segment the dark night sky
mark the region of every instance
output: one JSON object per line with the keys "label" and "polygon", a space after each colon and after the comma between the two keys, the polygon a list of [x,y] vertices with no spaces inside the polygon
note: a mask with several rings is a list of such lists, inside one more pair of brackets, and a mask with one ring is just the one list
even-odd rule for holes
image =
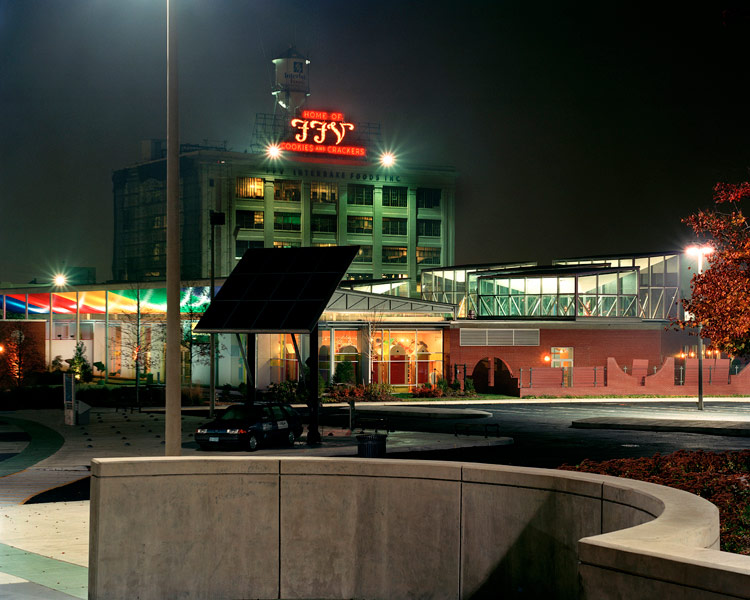
{"label": "dark night sky", "polygon": [[[455,165],[459,172],[456,262],[548,260],[554,257],[644,251],[680,247],[690,238],[679,218],[711,203],[711,189],[716,180],[744,181],[750,161],[749,61],[750,13],[742,4],[703,2],[694,8],[683,2],[463,1],[179,0],[181,141],[226,140],[231,150],[243,151],[249,144],[255,112],[272,112],[270,60],[293,43],[312,60],[310,108],[339,109],[354,121],[381,121],[386,139],[402,160]],[[165,3],[152,0],[0,0],[0,281],[22,282],[49,274],[61,264],[96,267],[99,281],[111,277],[112,170],[137,162],[141,139],[165,137]]]}

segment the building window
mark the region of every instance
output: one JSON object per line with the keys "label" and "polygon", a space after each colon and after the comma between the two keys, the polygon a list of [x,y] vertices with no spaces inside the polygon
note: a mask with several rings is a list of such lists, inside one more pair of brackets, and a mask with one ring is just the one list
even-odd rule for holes
{"label": "building window", "polygon": [[373,255],[373,250],[372,246],[360,246],[359,250],[353,261],[353,262],[366,263],[372,263]]}
{"label": "building window", "polygon": [[244,177],[237,177],[236,182],[236,197],[241,198],[260,199],[264,199],[264,181],[262,178]]}
{"label": "building window", "polygon": [[419,236],[440,237],[441,233],[441,220],[425,219],[417,219],[417,235]]}
{"label": "building window", "polygon": [[336,233],[337,229],[337,215],[319,214],[313,214],[311,218],[311,232],[328,233]]}
{"label": "building window", "polygon": [[297,241],[273,241],[273,248],[297,248],[301,247],[301,242]]}
{"label": "building window", "polygon": [[372,279],[372,274],[368,273],[347,273],[344,279],[351,280],[367,280]]}
{"label": "building window", "polygon": [[311,245],[314,247],[335,247],[338,245],[335,243],[325,243],[315,242]]}
{"label": "building window", "polygon": [[365,185],[358,185],[352,184],[348,186],[347,197],[347,204],[352,205],[366,205],[371,206],[373,203],[373,186]]}
{"label": "building window", "polygon": [[407,187],[400,187],[384,186],[383,188],[382,205],[392,207],[407,207]]}
{"label": "building window", "polygon": [[243,229],[263,229],[264,225],[264,215],[263,211],[256,211],[238,210],[236,213],[236,226]]}
{"label": "building window", "polygon": [[417,208],[428,209],[440,208],[441,193],[441,189],[417,188],[416,196],[417,202]]}
{"label": "building window", "polygon": [[408,261],[407,252],[407,248],[405,247],[383,246],[382,251],[382,262],[385,264],[406,264]]}
{"label": "building window", "polygon": [[351,233],[372,234],[373,228],[373,217],[352,215],[353,216],[347,216],[347,232]]}
{"label": "building window", "polygon": [[235,245],[235,259],[241,259],[246,251],[249,249],[261,248],[265,247],[263,241],[247,240],[236,240]]}
{"label": "building window", "polygon": [[338,196],[338,183],[315,182],[311,182],[311,201],[317,203],[336,203]]}
{"label": "building window", "polygon": [[274,199],[277,201],[299,202],[301,198],[300,183],[299,181],[287,181],[283,180],[274,182]]}
{"label": "building window", "polygon": [[301,231],[301,217],[299,213],[276,212],[274,215],[274,230],[279,231]]}
{"label": "building window", "polygon": [[382,233],[385,235],[398,235],[402,236],[407,235],[408,231],[407,218],[392,218],[384,217],[382,223]]}
{"label": "building window", "polygon": [[416,247],[416,252],[417,264],[426,265],[440,265],[441,248],[420,247]]}

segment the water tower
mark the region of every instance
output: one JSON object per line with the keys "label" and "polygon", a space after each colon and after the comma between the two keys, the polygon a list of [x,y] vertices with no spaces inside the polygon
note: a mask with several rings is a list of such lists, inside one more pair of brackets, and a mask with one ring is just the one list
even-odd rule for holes
{"label": "water tower", "polygon": [[310,95],[309,86],[309,61],[292,46],[279,57],[272,60],[275,67],[275,81],[272,93],[279,105],[291,114],[295,114],[298,109],[303,105],[306,99]]}

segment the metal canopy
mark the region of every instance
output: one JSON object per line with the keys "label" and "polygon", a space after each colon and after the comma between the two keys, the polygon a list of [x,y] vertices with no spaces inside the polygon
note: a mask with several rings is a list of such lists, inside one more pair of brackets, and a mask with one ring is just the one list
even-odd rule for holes
{"label": "metal canopy", "polygon": [[309,333],[313,330],[337,287],[357,253],[358,246],[341,246],[337,247],[269,248],[248,250],[227,279],[195,327],[197,333]]}
{"label": "metal canopy", "polygon": [[388,312],[392,313],[449,314],[454,315],[456,306],[452,304],[434,302],[401,297],[362,292],[339,288],[333,293],[326,307],[326,311],[345,312]]}

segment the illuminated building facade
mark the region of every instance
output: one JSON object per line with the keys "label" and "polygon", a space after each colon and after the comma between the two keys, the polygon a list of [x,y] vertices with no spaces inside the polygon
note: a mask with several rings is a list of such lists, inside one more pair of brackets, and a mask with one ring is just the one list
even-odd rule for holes
{"label": "illuminated building facade", "polygon": [[[424,300],[454,303],[459,317],[450,324],[450,369],[473,377],[478,390],[517,395],[573,395],[695,394],[682,387],[697,383],[697,338],[675,328],[672,320],[684,318],[681,300],[690,295],[690,281],[698,260],[679,251],[557,260],[546,266],[530,263],[451,266],[422,271],[421,290]],[[740,373],[738,368],[708,346],[704,354],[704,380],[714,394],[728,394],[750,389],[750,371]]]}
{"label": "illuminated building facade", "polygon": [[[416,295],[421,269],[454,263],[455,173],[453,168],[403,164],[389,155],[376,154],[377,126],[346,122],[343,114],[304,110],[299,117],[285,118],[268,115],[257,115],[255,139],[278,140],[264,148],[256,144],[252,153],[231,152],[222,147],[183,146],[180,162],[182,217],[182,280],[204,279],[210,276],[211,211],[225,213],[225,225],[215,226],[215,275],[226,276],[248,248],[358,245],[361,249],[348,274],[348,279],[409,279],[409,295]],[[113,275],[115,282],[164,280],[166,271],[166,166],[158,144],[149,144],[142,163],[113,173],[115,227],[114,232]]]}
{"label": "illuminated building facade", "polygon": [[[0,289],[0,345],[10,347],[17,328],[32,325],[37,344],[44,347],[41,358],[47,366],[59,355],[63,360],[74,357],[76,343],[83,343],[87,360],[104,366],[94,374],[107,380],[134,379],[137,359],[141,376],[148,383],[164,382],[164,363],[166,291],[161,283],[64,287],[32,286]],[[445,371],[445,342],[454,306],[412,299],[370,294],[341,288],[335,292],[319,322],[319,363],[321,378],[332,381],[338,364],[347,361],[352,362],[355,381],[389,383],[402,392],[427,383],[435,383]],[[210,295],[207,280],[181,288],[181,311],[183,335],[181,370],[184,384],[209,385],[208,336],[192,331],[208,304]],[[299,376],[299,364],[290,334],[258,334],[256,338],[255,377],[259,388]],[[236,386],[247,379],[239,340],[233,335],[218,335],[219,358],[216,383]],[[309,354],[309,336],[297,335],[297,343],[303,358]]]}

